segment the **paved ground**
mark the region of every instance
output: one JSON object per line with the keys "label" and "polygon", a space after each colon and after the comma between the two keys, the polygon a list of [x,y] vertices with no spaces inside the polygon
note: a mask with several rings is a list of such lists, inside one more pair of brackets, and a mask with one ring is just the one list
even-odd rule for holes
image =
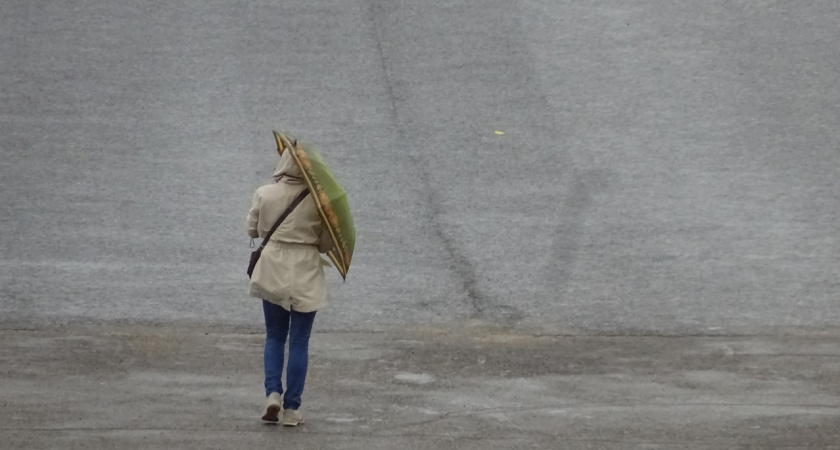
{"label": "paved ground", "polygon": [[333,312],[322,317],[327,328],[347,331],[422,323],[449,324],[475,319],[522,328],[689,332],[702,333],[710,327],[773,326],[832,326],[840,321],[837,293],[840,278],[839,197],[840,46],[840,4],[830,0],[797,5],[766,1],[603,1],[445,1],[169,2],[134,4],[91,0],[74,4],[7,0],[0,21],[0,149],[2,156],[0,309],[2,321],[46,324],[127,319],[156,322],[174,320],[247,325],[259,320],[258,309],[243,306],[243,266],[250,249],[242,226],[253,188],[268,181],[275,162],[271,129],[294,131],[322,150],[349,192],[358,228],[358,248],[347,284],[332,276]]}
{"label": "paved ground", "polygon": [[18,449],[103,449],[122,448],[245,449],[272,446],[300,449],[499,449],[522,448],[581,449],[840,449],[840,342],[836,333],[813,331],[803,335],[780,329],[772,336],[665,337],[661,336],[534,336],[469,325],[458,329],[410,328],[390,333],[317,333],[313,338],[311,367],[304,402],[307,422],[296,430],[262,424],[258,421],[262,335],[234,330],[167,327],[90,327],[43,330],[6,330],[1,332],[0,446]]}
{"label": "paved ground", "polygon": [[[793,3],[770,0],[394,1],[371,0],[126,2],[91,0],[74,2],[6,0],[0,18],[0,330],[3,341],[0,444],[15,448],[247,446],[281,435],[305,448],[419,447],[629,448],[827,447],[838,441],[836,398],[840,198],[840,82],[840,3],[830,0]],[[250,250],[242,225],[253,189],[268,180],[275,163],[271,129],[295,133],[320,149],[348,191],[358,230],[358,246],[347,283],[330,274],[331,306],[319,313],[308,426],[294,435],[252,422],[258,389],[259,305],[246,296],[245,262]]]}

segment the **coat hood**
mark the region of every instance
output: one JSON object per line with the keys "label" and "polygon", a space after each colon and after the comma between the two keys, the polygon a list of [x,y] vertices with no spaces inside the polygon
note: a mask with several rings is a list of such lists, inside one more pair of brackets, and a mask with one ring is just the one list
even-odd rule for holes
{"label": "coat hood", "polygon": [[297,164],[292,157],[289,150],[284,151],[273,174],[273,177],[276,182],[282,182],[290,184],[300,184],[304,182],[303,174]]}

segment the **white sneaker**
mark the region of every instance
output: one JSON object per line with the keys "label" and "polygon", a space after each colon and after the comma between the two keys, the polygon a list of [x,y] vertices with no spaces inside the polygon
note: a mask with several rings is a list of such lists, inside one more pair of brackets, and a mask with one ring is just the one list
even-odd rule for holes
{"label": "white sneaker", "polygon": [[279,422],[279,415],[282,409],[281,402],[281,398],[280,394],[276,392],[272,392],[267,398],[262,419],[264,421],[276,423]]}
{"label": "white sneaker", "polygon": [[289,427],[295,427],[304,422],[302,415],[296,410],[291,409],[287,409],[283,411],[283,425]]}

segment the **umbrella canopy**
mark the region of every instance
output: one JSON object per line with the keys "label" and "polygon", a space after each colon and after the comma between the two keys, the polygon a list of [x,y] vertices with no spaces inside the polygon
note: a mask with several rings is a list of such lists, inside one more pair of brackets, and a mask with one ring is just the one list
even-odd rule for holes
{"label": "umbrella canopy", "polygon": [[333,262],[343,278],[345,279],[351,262],[355,243],[355,229],[345,191],[335,179],[319,154],[311,149],[306,148],[282,134],[274,131],[278,153],[282,154],[287,148],[303,174],[324,223],[328,229],[335,245],[327,254]]}

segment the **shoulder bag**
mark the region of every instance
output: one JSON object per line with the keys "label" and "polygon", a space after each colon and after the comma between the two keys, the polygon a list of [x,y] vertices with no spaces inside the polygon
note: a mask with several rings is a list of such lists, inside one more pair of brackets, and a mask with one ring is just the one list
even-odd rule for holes
{"label": "shoulder bag", "polygon": [[262,251],[272,235],[283,221],[310,192],[308,188],[306,188],[296,197],[288,208],[284,211],[264,238],[263,241],[259,247],[251,253],[250,260],[247,271],[249,278],[251,278],[254,269],[261,255]]}

